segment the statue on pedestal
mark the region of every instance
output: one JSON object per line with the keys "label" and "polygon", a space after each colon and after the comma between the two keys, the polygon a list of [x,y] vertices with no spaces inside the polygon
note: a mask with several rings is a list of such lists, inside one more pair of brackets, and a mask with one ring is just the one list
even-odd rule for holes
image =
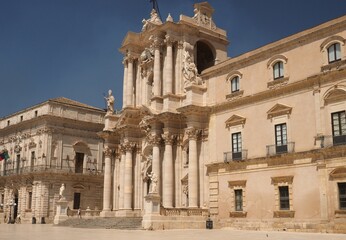
{"label": "statue on pedestal", "polygon": [[158,193],[157,187],[158,179],[157,175],[153,172],[150,173],[152,174],[148,174],[148,177],[150,177],[151,181],[150,193]]}
{"label": "statue on pedestal", "polygon": [[64,194],[63,196],[65,189],[65,185],[63,182],[62,184],[59,191],[59,199],[64,199]]}
{"label": "statue on pedestal", "polygon": [[107,115],[108,113],[112,114],[114,111],[114,103],[115,99],[113,95],[112,94],[112,90],[110,90],[108,91],[108,95],[109,96],[105,97],[107,104]]}

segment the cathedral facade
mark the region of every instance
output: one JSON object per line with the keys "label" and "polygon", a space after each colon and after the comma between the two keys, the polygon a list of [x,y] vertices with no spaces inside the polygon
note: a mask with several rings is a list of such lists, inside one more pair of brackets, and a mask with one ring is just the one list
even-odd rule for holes
{"label": "cathedral facade", "polygon": [[154,8],[149,19],[144,19],[142,31],[138,33],[128,32],[119,51],[124,54],[123,107],[119,114],[109,110],[105,117],[105,127],[99,135],[104,139],[105,155],[103,206],[101,216],[143,216],[143,227],[148,228],[177,228],[205,227],[205,221],[209,215],[217,227],[231,227],[239,229],[271,229],[280,230],[346,232],[346,115],[346,50],[345,46],[346,30],[346,16],[336,19],[233,58],[227,56],[228,39],[225,31],[217,27],[213,20],[213,8],[206,2],[194,4],[194,13],[192,17],[182,15],[176,23],[170,15],[162,22]]}

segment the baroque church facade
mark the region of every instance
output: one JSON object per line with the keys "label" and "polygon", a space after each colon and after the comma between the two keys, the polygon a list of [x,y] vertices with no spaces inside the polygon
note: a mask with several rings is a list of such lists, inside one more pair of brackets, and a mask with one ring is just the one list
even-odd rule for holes
{"label": "baroque church facade", "polygon": [[225,31],[217,27],[213,20],[213,9],[208,2],[194,4],[194,14],[191,18],[182,14],[176,23],[170,15],[163,22],[154,9],[149,19],[143,21],[143,27],[140,33],[128,32],[123,41],[120,51],[124,54],[123,107],[119,113],[108,112],[105,117],[105,127],[100,136],[104,139],[105,157],[103,204],[102,216],[143,216],[143,228],[179,228],[204,227],[207,216],[212,218],[216,227],[231,227],[239,229],[268,229],[306,231],[346,232],[346,160],[345,156],[346,130],[346,63],[346,16],[336,19],[233,58],[227,57],[228,40]]}
{"label": "baroque church facade", "polygon": [[59,190],[62,184],[66,185],[65,195],[70,209],[69,214],[74,215],[80,207],[84,211],[88,208],[89,213],[97,216],[102,209],[103,175],[103,141],[97,134],[103,127],[105,111],[94,107],[61,97],[52,99],[0,119],[0,149],[8,151],[8,158],[0,161],[0,216],[1,222],[12,223],[20,218],[22,223],[52,223],[57,209],[56,204],[60,197]]}

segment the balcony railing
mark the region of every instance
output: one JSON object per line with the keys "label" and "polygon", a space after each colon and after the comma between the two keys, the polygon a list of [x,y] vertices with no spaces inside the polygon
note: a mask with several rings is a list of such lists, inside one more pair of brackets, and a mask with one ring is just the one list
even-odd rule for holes
{"label": "balcony railing", "polygon": [[44,165],[40,165],[38,166],[30,166],[26,167],[14,168],[2,170],[0,172],[0,176],[6,176],[17,175],[35,173],[70,173],[82,175],[102,175],[103,173],[104,172],[96,169],[88,168],[84,169],[79,173],[75,173],[75,168],[69,167],[48,166]]}
{"label": "balcony railing", "polygon": [[242,151],[236,152],[224,152],[224,162],[227,163],[231,162],[232,161],[238,161],[245,160],[247,157],[247,153],[248,151],[244,149]]}
{"label": "balcony railing", "polygon": [[266,146],[267,150],[267,156],[272,156],[280,154],[289,153],[290,153],[294,152],[295,144],[295,142],[289,142],[285,145],[270,145]]}

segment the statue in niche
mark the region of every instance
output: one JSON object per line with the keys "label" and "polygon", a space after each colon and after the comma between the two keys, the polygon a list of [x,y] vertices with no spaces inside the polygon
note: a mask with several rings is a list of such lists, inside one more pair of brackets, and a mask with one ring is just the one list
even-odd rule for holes
{"label": "statue in niche", "polygon": [[145,174],[147,170],[152,163],[152,155],[148,155],[145,159],[144,163],[143,164],[142,170],[141,173],[142,171],[142,176],[145,177]]}
{"label": "statue in niche", "polygon": [[151,180],[150,193],[158,193],[157,187],[158,179],[157,175],[153,172],[150,173],[152,174],[148,174],[148,176]]}
{"label": "statue in niche", "polygon": [[105,99],[107,103],[107,114],[110,113],[112,114],[114,111],[114,103],[115,99],[113,95],[112,94],[112,90],[110,90],[108,91],[108,95],[109,96],[105,97]]}
{"label": "statue in niche", "polygon": [[184,89],[192,84],[201,85],[202,82],[200,76],[199,78],[197,68],[196,66],[194,62],[193,62],[189,52],[185,50],[184,54],[183,67],[184,85]]}
{"label": "statue in niche", "polygon": [[64,197],[65,185],[63,182],[59,190],[59,199],[66,199]]}

